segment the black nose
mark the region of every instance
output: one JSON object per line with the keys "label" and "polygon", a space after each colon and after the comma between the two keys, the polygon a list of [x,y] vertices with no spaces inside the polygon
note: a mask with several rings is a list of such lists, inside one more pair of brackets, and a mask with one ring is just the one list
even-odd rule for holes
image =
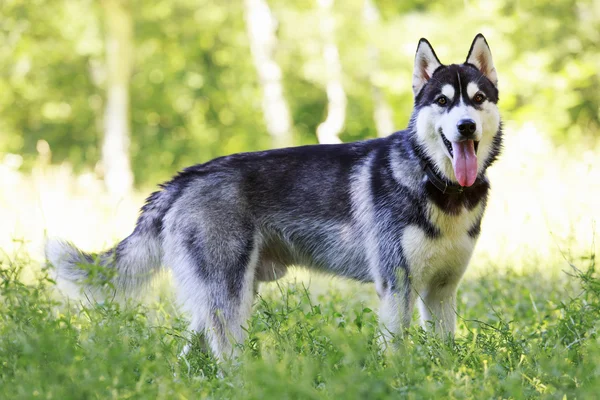
{"label": "black nose", "polygon": [[457,127],[460,134],[465,136],[469,136],[476,132],[476,122],[470,119],[463,119],[458,122]]}

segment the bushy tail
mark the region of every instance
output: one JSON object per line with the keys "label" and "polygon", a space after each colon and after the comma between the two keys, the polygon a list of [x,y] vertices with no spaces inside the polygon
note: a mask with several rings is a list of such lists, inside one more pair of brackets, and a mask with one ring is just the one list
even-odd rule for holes
{"label": "bushy tail", "polygon": [[56,270],[57,283],[63,287],[71,287],[76,284],[86,291],[96,289],[103,283],[110,283],[120,294],[129,295],[148,284],[152,278],[160,269],[162,262],[162,242],[161,238],[162,220],[166,207],[160,207],[161,203],[165,205],[163,192],[156,192],[149,197],[138,220],[134,232],[111,249],[98,254],[85,253],[71,243],[60,239],[51,238],[46,241],[45,251],[47,260]]}

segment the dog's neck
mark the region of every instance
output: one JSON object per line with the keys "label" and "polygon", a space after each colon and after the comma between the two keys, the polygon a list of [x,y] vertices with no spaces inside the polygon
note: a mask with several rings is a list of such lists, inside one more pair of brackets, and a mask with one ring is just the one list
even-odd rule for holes
{"label": "dog's neck", "polygon": [[[487,157],[480,172],[472,186],[468,187],[464,187],[453,181],[438,170],[431,159],[426,155],[424,150],[417,142],[415,136],[411,136],[408,140],[403,140],[402,145],[409,148],[410,153],[418,162],[421,169],[427,178],[427,181],[443,195],[460,195],[470,191],[474,188],[483,185],[481,184],[489,185],[486,175],[486,171],[496,158],[499,152],[501,144],[501,131],[499,131],[496,142]],[[414,126],[410,126],[406,131],[410,132],[414,130]]]}
{"label": "dog's neck", "polygon": [[[431,164],[431,160],[425,155],[420,147],[412,140],[402,140],[403,147],[410,152],[412,159],[416,161],[415,167],[422,171],[424,180],[423,190],[428,199],[434,203],[439,208],[447,214],[456,215],[460,214],[463,209],[472,210],[479,204],[486,201],[490,185],[485,173],[487,168],[485,168],[481,171],[473,185],[469,187],[463,187],[444,176]],[[489,165],[493,159],[490,159]]]}
{"label": "dog's neck", "polygon": [[[443,194],[461,194],[465,189],[465,187],[453,182],[438,174],[432,166],[424,159],[420,159],[420,164],[428,179],[432,184],[436,188]],[[480,180],[479,176],[476,180]],[[474,183],[477,184],[477,181]]]}

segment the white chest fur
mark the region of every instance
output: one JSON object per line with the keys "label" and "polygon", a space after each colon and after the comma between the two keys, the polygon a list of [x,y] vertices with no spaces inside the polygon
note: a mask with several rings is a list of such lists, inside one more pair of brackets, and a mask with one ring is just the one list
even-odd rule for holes
{"label": "white chest fur", "polygon": [[464,209],[457,215],[447,215],[434,205],[430,205],[428,211],[430,222],[439,229],[440,235],[435,238],[428,237],[424,231],[415,225],[408,226],[403,232],[402,241],[403,251],[409,266],[412,283],[417,288],[422,288],[429,285],[434,281],[438,282],[447,281],[458,281],[466,269],[474,248],[476,240],[467,233],[474,225],[482,212],[481,205],[470,211]]}

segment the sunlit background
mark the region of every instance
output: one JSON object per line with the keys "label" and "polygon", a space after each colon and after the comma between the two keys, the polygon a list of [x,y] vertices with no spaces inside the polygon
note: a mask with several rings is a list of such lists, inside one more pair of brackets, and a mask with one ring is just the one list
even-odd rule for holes
{"label": "sunlit background", "polygon": [[463,62],[474,35],[482,31],[490,44],[500,81],[499,85],[506,140],[502,159],[490,169],[493,191],[471,271],[537,268],[560,270],[570,260],[591,253],[600,212],[600,1],[502,1],[238,0],[210,1],[202,0],[3,0],[0,4],[0,242],[4,257],[22,251],[41,261],[44,234],[66,237],[89,251],[111,245],[130,232],[146,195],[180,168],[226,154],[291,145],[356,140],[381,136],[406,127],[412,107],[412,65],[418,38],[427,37],[444,63]]}

